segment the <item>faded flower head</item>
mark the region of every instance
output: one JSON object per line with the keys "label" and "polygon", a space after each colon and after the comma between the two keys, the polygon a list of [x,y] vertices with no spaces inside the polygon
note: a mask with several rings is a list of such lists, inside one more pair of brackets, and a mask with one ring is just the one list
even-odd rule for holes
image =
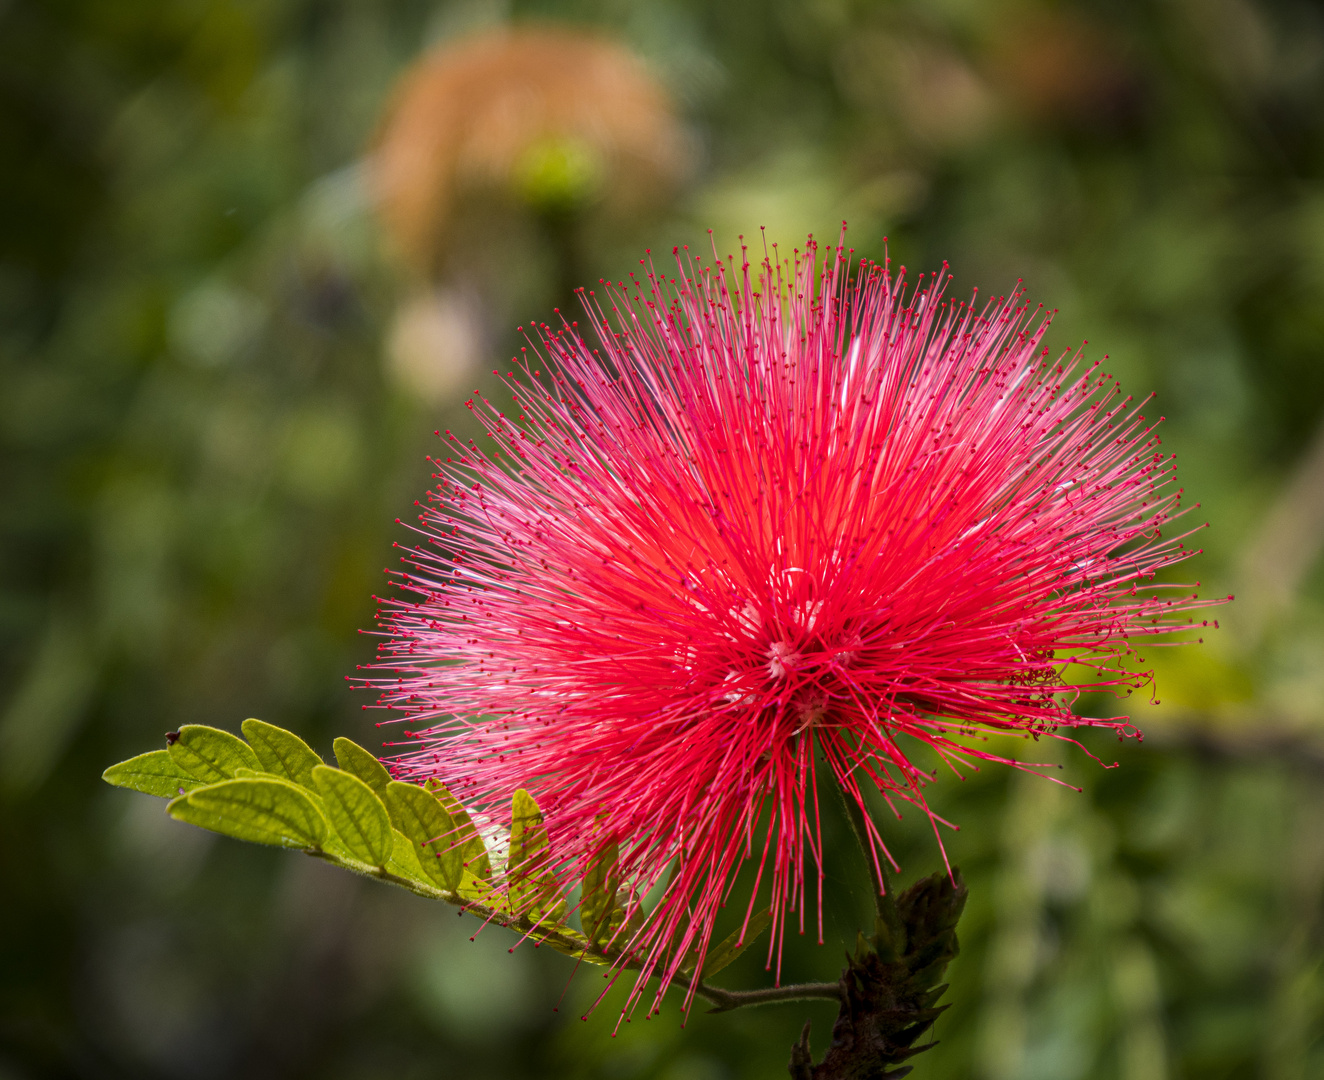
{"label": "faded flower head", "polygon": [[791,261],[705,265],[680,254],[672,277],[644,262],[639,276],[586,297],[586,325],[539,326],[504,376],[510,401],[469,400],[486,433],[479,443],[446,431],[434,489],[420,519],[425,542],[409,553],[401,598],[385,602],[378,677],[381,704],[404,712],[418,746],[392,763],[402,779],[440,778],[460,799],[498,819],[515,788],[529,788],[545,812],[555,866],[567,889],[606,845],[619,844],[621,874],[639,896],[658,886],[661,900],[620,929],[616,942],[666,983],[696,951],[701,957],[742,862],[753,859],[775,916],[769,961],[778,963],[785,915],[805,926],[806,888],[823,896],[819,800],[834,782],[861,805],[867,786],[930,813],[923,789],[935,776],[911,758],[921,746],[958,772],[999,756],[985,747],[988,734],[1049,735],[1092,723],[1129,731],[1127,722],[1076,717],[1070,703],[1081,690],[1139,687],[1148,679],[1125,662],[1138,640],[1186,626],[1201,600],[1154,575],[1193,552],[1167,527],[1180,508],[1172,460],[1135,404],[1080,354],[1055,359],[1041,344],[1047,321],[1017,295],[974,306],[943,300],[941,276],[904,280],[839,248],[819,265],[814,243]]}

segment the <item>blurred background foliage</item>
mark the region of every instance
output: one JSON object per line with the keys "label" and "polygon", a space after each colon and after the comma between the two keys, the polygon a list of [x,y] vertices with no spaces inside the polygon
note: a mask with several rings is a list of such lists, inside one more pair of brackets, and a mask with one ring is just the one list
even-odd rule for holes
{"label": "blurred background foliage", "polygon": [[[101,785],[99,771],[190,720],[234,728],[249,714],[295,729],[324,751],[335,733],[381,743],[343,678],[371,654],[372,595],[427,478],[433,428],[466,424],[460,401],[521,343],[515,326],[569,307],[572,286],[626,273],[644,250],[715,241],[723,255],[763,226],[784,251],[849,219],[853,247],[926,271],[951,262],[955,293],[1008,291],[1019,278],[1058,314],[1050,340],[1102,356],[1137,397],[1155,389],[1187,491],[1212,522],[1197,571],[1208,591],[1238,593],[1202,647],[1153,653],[1161,703],[1127,702],[1149,736],[1143,748],[1089,742],[1116,770],[1052,746],[1081,795],[1003,769],[937,783],[934,803],[964,829],[946,840],[972,887],[947,1013],[916,1076],[1048,1080],[1324,1077],[1324,434],[1324,13],[1308,0],[509,0],[7,0],[0,4],[0,672],[0,1078],[113,1077],[524,1078],[715,1080],[780,1076],[806,1010],[822,1050],[833,1015],[826,1004],[632,1023],[614,1038],[611,1000],[581,1024],[597,978],[510,940],[404,894],[166,821],[158,803]],[[826,946],[792,938],[787,973],[829,979],[868,907],[865,879],[835,828]],[[941,864],[925,821],[889,825],[907,881]],[[765,976],[753,949],[728,980],[754,986]]]}

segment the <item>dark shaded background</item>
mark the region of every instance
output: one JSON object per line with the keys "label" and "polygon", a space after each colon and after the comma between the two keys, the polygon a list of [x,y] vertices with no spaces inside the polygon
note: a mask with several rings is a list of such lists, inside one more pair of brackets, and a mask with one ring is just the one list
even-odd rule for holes
{"label": "dark shaded background", "polygon": [[[561,304],[568,281],[625,273],[643,250],[714,236],[723,254],[762,225],[786,247],[850,220],[853,246],[925,270],[952,263],[956,290],[1006,291],[1020,278],[1059,315],[1050,340],[1101,355],[1138,397],[1156,389],[1185,485],[1213,522],[1197,572],[1209,591],[1239,594],[1204,647],[1153,655],[1163,704],[1133,707],[1149,738],[1141,749],[1092,742],[1116,771],[1054,748],[1080,795],[1002,770],[937,784],[934,803],[964,829],[947,844],[973,891],[947,1013],[915,1077],[1054,1080],[1324,1077],[1324,572],[1324,23],[1319,6],[1301,0],[929,0],[925,2],[628,0],[298,2],[294,0],[6,0],[0,12],[0,1078],[644,1078],[702,1080],[779,1077],[806,1011],[823,1046],[832,1008],[790,1006],[719,1017],[668,1011],[611,1039],[612,1006],[579,1023],[597,976],[569,978],[571,964],[489,933],[469,944],[476,922],[298,857],[224,841],[166,820],[157,801],[105,787],[99,772],[190,720],[231,728],[251,714],[294,729],[325,753],[335,733],[380,744],[343,677],[371,653],[367,628],[399,525],[428,482],[424,456],[488,361],[516,347],[515,325]],[[425,49],[511,20],[604,32],[636,52],[672,98],[683,137],[670,187],[628,206],[629,172],[578,173],[556,147],[504,187],[469,193],[424,270],[395,259],[375,217],[365,161],[396,79]],[[863,874],[839,835],[826,947],[794,942],[790,975],[831,979],[868,906]],[[940,865],[925,821],[891,826],[907,879]],[[751,986],[764,977],[756,949],[727,978]]]}

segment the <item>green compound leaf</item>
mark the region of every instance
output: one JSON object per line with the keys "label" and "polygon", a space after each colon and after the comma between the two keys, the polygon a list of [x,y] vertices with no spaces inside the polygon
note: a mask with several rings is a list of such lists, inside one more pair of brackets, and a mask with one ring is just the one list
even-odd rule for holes
{"label": "green compound leaf", "polygon": [[335,831],[353,856],[364,863],[384,869],[391,856],[393,845],[390,818],[384,805],[370,787],[356,776],[324,765],[317,765],[310,774],[323,798],[327,817]]}
{"label": "green compound leaf", "polygon": [[490,857],[486,845],[463,806],[440,781],[433,778],[423,786],[436,797],[450,816],[455,828],[455,841],[459,841],[459,852],[464,868],[483,881],[491,878]]}
{"label": "green compound leaf", "polygon": [[264,772],[262,764],[248,744],[231,733],[205,725],[183,725],[168,746],[168,753],[179,767],[207,785],[232,778],[239,767]]}
{"label": "green compound leaf", "polygon": [[566,905],[561,897],[558,883],[550,868],[550,845],[542,814],[535,801],[525,789],[518,789],[512,800],[512,826],[507,874],[512,908],[518,912],[527,912],[532,922],[563,921]]}
{"label": "green compound leaf", "polygon": [[111,766],[103,772],[102,777],[109,784],[160,797],[173,798],[200,786],[201,782],[192,775],[179,767],[167,750],[162,749],[145,753]]}
{"label": "green compound leaf", "polygon": [[[335,740],[341,771],[324,765],[297,735],[252,719],[243,728],[252,745],[223,730],[192,724],[171,735],[168,749],[144,754],[107,769],[103,777],[113,785],[171,798],[166,810],[173,818],[241,840],[296,849],[352,871],[381,877],[425,897],[447,900],[584,961],[611,967],[612,956],[565,923],[566,902],[551,866],[550,846],[543,816],[527,790],[516,794],[507,874],[493,882],[489,849],[463,805],[437,780],[422,786],[392,781],[383,764],[346,738]],[[644,916],[636,909],[628,925],[620,901],[638,904],[637,894],[619,883],[619,853],[614,846],[603,849],[587,883],[589,922],[602,933],[629,932]]]}
{"label": "green compound leaf", "polygon": [[435,796],[418,786],[391,780],[386,789],[386,805],[393,823],[414,845],[419,864],[428,878],[439,888],[453,893],[458,890],[463,868],[459,850],[454,847],[456,828],[450,817]]}
{"label": "green compound leaf", "polygon": [[387,786],[392,782],[390,773],[375,756],[346,737],[337,737],[333,743],[333,750],[340,768],[345,772],[353,775],[367,784],[381,798],[385,799]]}
{"label": "green compound leaf", "polygon": [[702,966],[702,977],[706,979],[728,966],[738,958],[743,952],[772,922],[771,908],[766,908],[751,916],[746,926],[731,933],[708,952]]}
{"label": "green compound leaf", "polygon": [[508,898],[504,892],[488,880],[478,878],[465,868],[458,891],[462,899],[477,901],[488,907],[503,913],[509,913]]}
{"label": "green compound leaf", "polygon": [[239,839],[262,844],[305,849],[319,848],[328,838],[328,822],[310,796],[289,782],[272,778],[244,778],[225,781],[199,788],[168,803],[167,812],[175,819]]}
{"label": "green compound leaf", "polygon": [[240,725],[244,735],[265,771],[293,782],[301,786],[315,789],[312,771],[323,764],[320,757],[298,736],[284,729],[257,719],[249,718]]}
{"label": "green compound leaf", "polygon": [[419,857],[417,845],[397,829],[391,828],[392,850],[387,870],[398,877],[433,888],[437,887],[435,882],[424,870]]}
{"label": "green compound leaf", "polygon": [[619,845],[613,842],[604,846],[590,862],[583,883],[580,916],[585,935],[593,942],[603,944],[610,940],[620,921],[612,919],[617,910],[616,895],[619,878]]}

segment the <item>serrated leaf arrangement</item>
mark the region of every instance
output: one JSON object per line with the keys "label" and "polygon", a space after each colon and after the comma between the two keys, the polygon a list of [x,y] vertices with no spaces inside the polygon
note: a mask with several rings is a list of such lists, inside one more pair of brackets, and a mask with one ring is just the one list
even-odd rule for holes
{"label": "serrated leaf arrangement", "polygon": [[[427,898],[444,901],[576,958],[612,969],[638,969],[646,958],[633,949],[632,936],[642,916],[637,895],[619,880],[616,844],[606,844],[582,883],[580,903],[572,912],[553,870],[547,831],[537,802],[523,788],[514,793],[509,848],[498,875],[493,854],[463,805],[435,779],[422,786],[396,780],[374,755],[343,736],[332,743],[337,765],[330,766],[296,734],[258,719],[247,719],[241,726],[243,737],[204,724],[186,725],[166,736],[167,746],[113,765],[102,774],[109,784],[170,800],[165,809],[172,818],[239,840],[297,850],[352,872],[382,880]],[[769,925],[768,913],[762,912],[708,953],[702,974],[705,978],[732,962]]]}

